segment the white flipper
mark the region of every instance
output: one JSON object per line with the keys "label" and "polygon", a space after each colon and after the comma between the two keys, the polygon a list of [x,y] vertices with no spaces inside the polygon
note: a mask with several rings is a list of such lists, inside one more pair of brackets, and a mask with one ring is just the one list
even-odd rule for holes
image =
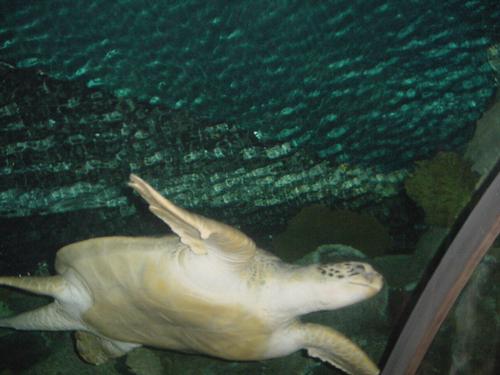
{"label": "white flipper", "polygon": [[8,276],[4,277],[0,277],[0,285],[8,286],[24,290],[32,293],[54,297],[54,298],[60,295],[63,291],[65,287],[65,281],[61,276],[57,275],[58,276],[36,277],[31,276],[27,277],[12,277]]}
{"label": "white flipper", "polygon": [[301,343],[301,347],[305,348],[310,356],[317,358],[343,370],[348,374],[357,375],[375,375],[379,374],[379,370],[364,351],[342,334],[328,327],[311,323],[297,325],[294,333],[298,338]]}
{"label": "white flipper", "polygon": [[0,327],[11,328],[19,330],[51,330],[55,331],[62,330],[69,330],[82,329],[82,324],[71,319],[66,314],[62,313],[58,303],[54,302],[45,306],[10,317],[0,319]]}
{"label": "white flipper", "polygon": [[194,253],[201,255],[212,252],[229,263],[234,264],[240,264],[245,263],[252,259],[256,252],[256,245],[250,238],[238,230],[232,227],[190,212],[175,205],[164,197],[138,176],[131,174],[129,185],[136,191],[149,203],[149,207],[152,212],[170,226],[173,231],[178,235],[183,243],[189,246]]}
{"label": "white flipper", "polygon": [[[64,313],[59,302],[55,302],[45,306],[10,317],[0,319],[0,327],[12,328],[22,330],[68,330],[81,329],[81,324]],[[20,289],[37,294],[50,296],[57,299],[63,296],[67,286],[65,280],[60,276],[52,276],[48,277],[0,277],[0,285],[8,286]]]}

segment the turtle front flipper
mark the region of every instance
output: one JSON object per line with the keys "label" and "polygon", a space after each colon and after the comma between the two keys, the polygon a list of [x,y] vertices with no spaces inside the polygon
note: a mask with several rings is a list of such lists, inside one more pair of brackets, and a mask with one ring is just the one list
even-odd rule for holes
{"label": "turtle front flipper", "polygon": [[363,350],[342,334],[328,327],[311,323],[298,325],[295,329],[300,341],[302,341],[302,347],[306,349],[308,354],[312,357],[317,358],[339,368],[349,374],[356,375],[374,375],[379,374],[379,369],[372,361]]}
{"label": "turtle front flipper", "polygon": [[104,339],[93,334],[83,331],[77,331],[75,334],[76,347],[79,354],[86,362],[96,365],[102,364],[106,362],[110,359],[119,357],[127,353],[132,349],[142,346],[137,344],[127,343]]}
{"label": "turtle front flipper", "polygon": [[130,177],[129,185],[145,199],[149,204],[150,211],[165,222],[195,254],[203,255],[209,253],[215,254],[221,259],[232,265],[238,265],[245,264],[253,258],[256,252],[256,246],[254,242],[243,233],[232,227],[208,218],[190,212],[182,208],[177,206],[164,197],[146,182],[137,176],[132,174]]}

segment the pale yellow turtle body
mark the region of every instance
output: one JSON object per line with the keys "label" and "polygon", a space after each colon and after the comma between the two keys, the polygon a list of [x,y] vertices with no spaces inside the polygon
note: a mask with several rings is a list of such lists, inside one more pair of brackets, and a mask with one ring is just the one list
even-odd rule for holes
{"label": "pale yellow turtle body", "polygon": [[161,237],[111,237],[91,239],[66,246],[57,253],[55,268],[58,275],[50,277],[0,277],[0,284],[7,285],[54,297],[54,302],[38,309],[0,320],[0,326],[18,329],[49,330],[77,330],[77,348],[81,356],[89,362],[98,364],[143,345],[186,352],[202,353],[230,360],[257,360],[284,356],[304,348],[309,354],[353,374],[378,374],[378,369],[362,350],[344,336],[329,327],[299,321],[297,317],[312,311],[336,309],[365,299],[377,293],[382,288],[382,278],[369,264],[354,262],[299,267],[287,264],[256,246],[252,240],[234,228],[192,213],[174,205],[137,176],[132,175],[130,185],[149,203],[151,211],[169,225],[176,235]]}

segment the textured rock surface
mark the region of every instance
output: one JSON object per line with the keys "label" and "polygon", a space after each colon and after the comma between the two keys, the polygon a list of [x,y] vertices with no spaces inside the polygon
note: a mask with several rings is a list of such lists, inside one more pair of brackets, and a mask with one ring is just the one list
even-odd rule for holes
{"label": "textured rock surface", "polygon": [[133,211],[122,185],[131,170],[147,178],[182,205],[211,211],[217,207],[220,218],[245,225],[276,223],[299,207],[316,201],[354,209],[395,194],[407,168],[414,160],[426,158],[439,149],[456,149],[472,135],[472,122],[478,118],[493,91],[492,69],[485,52],[497,30],[498,2],[460,1],[426,4],[419,2],[377,1],[368,7],[362,2],[331,1],[308,4],[290,0],[277,3],[236,1],[227,6],[196,0],[150,4],[129,0],[116,3],[44,2],[1,3],[0,57],[21,68],[32,68],[46,72],[50,76],[2,68],[0,100],[1,137],[3,146],[0,150],[0,215],[13,217],[73,211],[90,208],[118,208],[125,217]]}
{"label": "textured rock surface", "polygon": [[161,375],[165,373],[165,370],[162,365],[160,358],[156,355],[154,351],[143,348],[138,348],[129,353],[126,358],[126,363],[132,373],[138,375]]}
{"label": "textured rock surface", "polygon": [[473,169],[481,175],[481,182],[500,160],[500,96],[497,101],[481,118],[477,124],[476,131],[472,139],[468,144],[464,156],[473,163]]}
{"label": "textured rock surface", "polygon": [[[212,119],[221,119],[253,131],[261,138],[290,141],[294,145],[311,146],[318,155],[353,164],[385,160],[388,167],[397,168],[414,159],[426,156],[437,147],[429,138],[449,148],[459,145],[473,130],[467,125],[477,118],[492,91],[491,71],[485,52],[499,28],[497,20],[500,14],[498,2],[477,0],[436,2],[373,0],[368,7],[364,1],[327,1],[308,4],[295,0],[276,2],[258,1],[252,2],[234,1],[229,5],[197,0],[147,3],[130,0],[114,3],[63,2],[49,5],[44,2],[19,2],[3,5],[4,25],[0,30],[0,56],[18,66],[39,68],[58,78],[69,79],[82,78],[90,87],[105,86],[112,88],[120,96],[142,97]],[[398,158],[391,162],[393,152],[398,152]]]}
{"label": "textured rock surface", "polygon": [[379,257],[373,260],[373,264],[384,276],[387,286],[394,291],[403,290],[407,292],[413,292],[419,283],[430,262],[434,260],[444,241],[449,234],[449,228],[435,227],[429,227],[427,231],[420,236],[413,254],[409,255],[391,255]]}
{"label": "textured rock surface", "polygon": [[[0,30],[1,56],[20,67],[36,67],[62,79],[83,78],[89,86],[109,86],[119,95],[139,96],[213,119],[221,119],[256,132],[260,137],[290,141],[298,145],[313,145],[317,155],[333,157],[340,162],[358,163],[384,159],[388,164],[394,151],[400,156],[392,164],[393,168],[431,153],[435,146],[427,143],[430,136],[450,148],[459,144],[473,131],[466,125],[477,118],[492,90],[491,72],[485,51],[499,31],[500,8],[496,0],[449,0],[444,2],[379,0],[369,2],[337,0],[307,3],[297,0],[270,2],[263,0],[252,1],[210,2],[199,0],[156,2],[127,0],[118,2],[5,2],[3,26]],[[407,148],[409,142],[418,144],[418,148]]]}
{"label": "textured rock surface", "polygon": [[290,220],[285,231],[273,237],[273,252],[283,259],[292,261],[314,250],[320,245],[334,243],[348,245],[360,250],[371,257],[379,256],[391,250],[392,242],[387,230],[374,217],[345,210],[333,210],[320,205],[313,205],[304,208]]}
{"label": "textured rock surface", "polygon": [[290,142],[264,142],[257,139],[251,132],[226,123],[209,123],[190,117],[184,113],[127,99],[122,100],[96,89],[90,89],[78,82],[73,83],[58,81],[37,72],[13,69],[3,66],[1,74],[0,119],[4,124],[1,130],[5,146],[0,149],[0,214],[6,216],[24,216],[102,207],[120,207],[122,216],[133,213],[125,185],[129,173],[134,172],[148,179],[166,195],[184,207],[225,207],[223,219],[241,218],[240,224],[277,220],[278,214],[254,213],[286,205],[296,207],[308,202],[322,200],[360,206],[395,194],[405,171],[380,172],[370,166],[338,165],[318,158],[304,148],[294,148]]}

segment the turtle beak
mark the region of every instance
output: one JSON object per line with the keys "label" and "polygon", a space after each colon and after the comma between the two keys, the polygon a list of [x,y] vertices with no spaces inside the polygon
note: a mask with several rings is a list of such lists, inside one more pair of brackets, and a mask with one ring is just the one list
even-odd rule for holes
{"label": "turtle beak", "polygon": [[374,282],[376,278],[380,276],[378,273],[374,272],[367,272],[362,275],[367,279],[370,284]]}
{"label": "turtle beak", "polygon": [[377,272],[373,270],[374,271],[364,273],[363,275],[369,283],[369,287],[375,289],[376,293],[380,291],[382,289],[383,285],[383,277]]}
{"label": "turtle beak", "polygon": [[382,289],[383,283],[383,277],[368,264],[360,264],[355,267],[359,277],[356,277],[357,280],[352,282],[353,284],[362,285],[368,288],[373,289],[376,293]]}

